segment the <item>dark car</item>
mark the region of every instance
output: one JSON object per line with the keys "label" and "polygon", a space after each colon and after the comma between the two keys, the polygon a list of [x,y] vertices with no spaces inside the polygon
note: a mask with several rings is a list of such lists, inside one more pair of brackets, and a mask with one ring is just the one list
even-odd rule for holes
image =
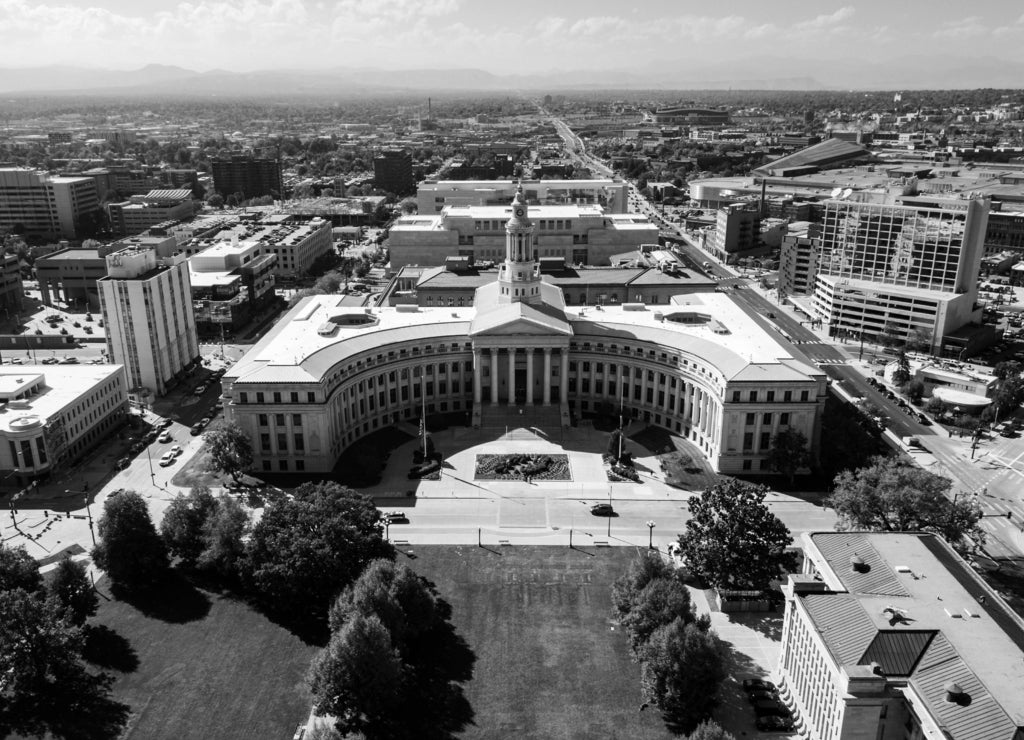
{"label": "dark car", "polygon": [[933,424],[930,419],[925,415],[919,412],[918,417],[918,422],[925,426],[929,426]]}
{"label": "dark car", "polygon": [[787,707],[779,701],[775,700],[761,700],[753,703],[755,714],[759,717],[771,716],[788,717],[790,713]]}
{"label": "dark car", "polygon": [[776,691],[776,687],[772,682],[757,678],[743,679],[742,685],[745,691]]}
{"label": "dark car", "polygon": [[757,690],[749,690],[747,696],[749,702],[754,703],[760,701],[774,701],[778,699],[777,693],[773,690],[767,690],[759,689]]}
{"label": "dark car", "polygon": [[381,519],[391,524],[405,523],[409,522],[408,516],[403,511],[388,511],[381,513]]}
{"label": "dark car", "polygon": [[611,504],[605,503],[599,503],[591,506],[590,510],[592,514],[599,516],[610,516],[614,515],[614,510]]}
{"label": "dark car", "polygon": [[788,732],[794,730],[794,724],[791,718],[771,715],[757,717],[755,724],[758,730],[764,732]]}
{"label": "dark car", "polygon": [[191,436],[196,436],[200,435],[203,431],[203,425],[196,424],[191,427],[190,432]]}

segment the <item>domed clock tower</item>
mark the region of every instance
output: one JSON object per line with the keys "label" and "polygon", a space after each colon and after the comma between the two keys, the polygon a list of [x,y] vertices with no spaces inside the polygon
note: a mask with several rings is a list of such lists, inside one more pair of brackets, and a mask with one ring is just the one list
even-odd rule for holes
{"label": "domed clock tower", "polygon": [[528,216],[528,206],[520,183],[512,203],[512,214],[506,225],[506,258],[499,271],[498,282],[498,304],[522,303],[541,303],[541,276],[539,266],[533,259],[533,238],[534,226]]}

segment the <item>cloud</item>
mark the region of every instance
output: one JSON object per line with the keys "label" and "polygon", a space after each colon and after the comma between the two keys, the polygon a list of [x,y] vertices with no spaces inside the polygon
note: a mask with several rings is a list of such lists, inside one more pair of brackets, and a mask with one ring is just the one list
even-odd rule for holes
{"label": "cloud", "polygon": [[977,16],[972,16],[954,21],[949,21],[942,24],[939,29],[933,32],[933,37],[940,39],[958,39],[974,37],[989,34],[990,30],[988,26],[983,23],[983,19]]}

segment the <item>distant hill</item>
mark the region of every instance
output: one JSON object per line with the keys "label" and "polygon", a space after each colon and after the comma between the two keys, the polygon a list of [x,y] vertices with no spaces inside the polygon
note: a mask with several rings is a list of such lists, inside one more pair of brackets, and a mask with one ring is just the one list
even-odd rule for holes
{"label": "distant hill", "polygon": [[367,94],[416,90],[482,91],[546,91],[562,89],[730,89],[808,91],[832,89],[1015,88],[1024,86],[1024,64],[987,57],[938,59],[912,56],[887,61],[828,59],[809,62],[786,57],[724,59],[713,65],[695,65],[684,60],[658,60],[636,69],[592,69],[562,70],[539,74],[501,75],[475,68],[389,70],[374,68],[337,68],[320,70],[196,71],[180,67],[152,64],[133,71],[63,66],[0,69],[0,94],[81,94],[238,96]]}

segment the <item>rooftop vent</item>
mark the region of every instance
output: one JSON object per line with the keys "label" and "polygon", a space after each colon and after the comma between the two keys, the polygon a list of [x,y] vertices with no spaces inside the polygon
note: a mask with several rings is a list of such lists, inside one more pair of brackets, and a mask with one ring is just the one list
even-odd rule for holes
{"label": "rooftop vent", "polygon": [[850,557],[851,570],[856,573],[865,573],[870,571],[870,567],[859,555],[855,554]]}
{"label": "rooftop vent", "polygon": [[968,706],[971,702],[971,697],[966,692],[961,685],[954,681],[948,681],[943,687],[946,694],[946,702],[953,703],[962,706]]}

